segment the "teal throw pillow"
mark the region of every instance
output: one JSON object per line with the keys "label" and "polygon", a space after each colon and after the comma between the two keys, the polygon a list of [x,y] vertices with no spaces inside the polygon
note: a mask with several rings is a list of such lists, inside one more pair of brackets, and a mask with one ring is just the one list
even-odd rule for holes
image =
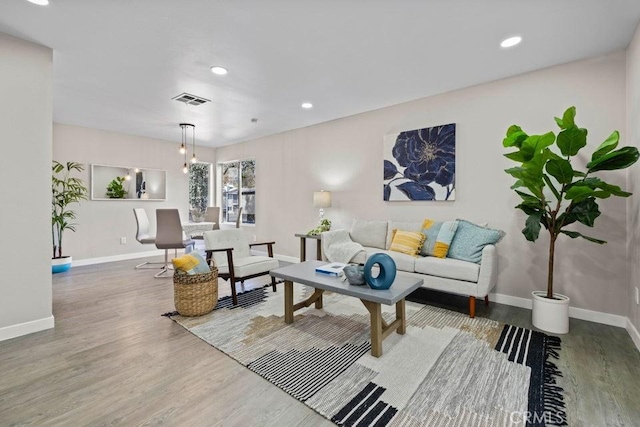
{"label": "teal throw pillow", "polygon": [[480,263],[482,256],[482,252],[485,246],[491,244],[497,244],[506,234],[502,231],[480,226],[465,220],[458,220],[459,224],[448,253],[448,257],[465,261]]}
{"label": "teal throw pillow", "polygon": [[196,251],[193,251],[189,254],[191,255],[198,260],[198,264],[194,266],[192,275],[193,274],[208,273],[211,271],[209,266],[204,258]]}

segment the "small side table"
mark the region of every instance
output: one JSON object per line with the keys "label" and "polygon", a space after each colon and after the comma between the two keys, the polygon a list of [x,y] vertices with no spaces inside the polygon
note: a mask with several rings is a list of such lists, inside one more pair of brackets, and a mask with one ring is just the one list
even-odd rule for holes
{"label": "small side table", "polygon": [[321,235],[294,234],[296,237],[300,238],[300,261],[302,262],[306,261],[306,239],[312,239],[316,240],[317,244],[316,259],[318,260],[322,260],[322,248]]}

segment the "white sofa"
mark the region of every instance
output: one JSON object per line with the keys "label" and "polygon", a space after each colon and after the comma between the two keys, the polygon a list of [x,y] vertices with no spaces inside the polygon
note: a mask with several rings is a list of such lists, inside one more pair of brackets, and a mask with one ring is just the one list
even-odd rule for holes
{"label": "white sofa", "polygon": [[[377,253],[383,253],[392,257],[396,264],[398,274],[408,275],[422,278],[424,282],[423,287],[426,288],[469,297],[469,314],[472,319],[475,315],[475,308],[476,298],[483,298],[488,305],[488,294],[496,284],[498,265],[496,246],[487,244],[482,251],[482,258],[479,264],[450,258],[424,257],[420,256],[416,257],[393,251],[390,251],[392,231],[396,229],[408,231],[421,231],[422,222],[366,221],[355,220],[350,233],[351,240],[362,245],[364,250],[353,257],[349,262],[364,264],[371,255]],[[328,252],[326,246],[323,251]]]}

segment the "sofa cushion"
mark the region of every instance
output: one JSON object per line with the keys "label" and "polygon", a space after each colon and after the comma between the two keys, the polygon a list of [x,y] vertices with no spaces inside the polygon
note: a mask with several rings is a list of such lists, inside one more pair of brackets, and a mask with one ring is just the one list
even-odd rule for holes
{"label": "sofa cushion", "polygon": [[[279,262],[277,259],[265,256],[233,257],[234,273],[235,277],[245,277],[256,274],[262,273],[267,274],[271,270],[279,267]],[[217,266],[220,274],[225,274],[229,273],[229,267],[227,262],[224,263]]]}
{"label": "sofa cushion", "polygon": [[350,234],[352,240],[366,247],[373,247],[381,249],[385,249],[387,230],[387,221],[369,221],[354,219],[354,220]]}
{"label": "sofa cushion", "polygon": [[425,235],[420,232],[407,231],[394,229],[392,235],[392,243],[390,249],[390,251],[398,252],[413,256],[417,256],[419,254],[425,239]]}
{"label": "sofa cushion", "polygon": [[458,222],[456,221],[436,222],[426,218],[423,223],[423,228],[422,233],[426,236],[426,241],[421,251],[421,255],[426,256],[435,256],[439,258],[446,258],[451,243],[458,227]]}
{"label": "sofa cushion", "polygon": [[416,257],[398,252],[375,249],[371,251],[367,251],[367,259],[376,253],[381,253],[389,255],[394,261],[396,265],[397,270],[411,272],[415,271],[414,267],[415,265]]}
{"label": "sofa cushion", "polygon": [[497,244],[506,234],[502,231],[479,226],[466,220],[459,220],[458,228],[450,247],[448,257],[469,262],[480,263],[482,258],[482,251],[487,244]]}
{"label": "sofa cushion", "polygon": [[479,277],[480,265],[474,263],[448,258],[442,259],[435,257],[422,257],[415,260],[415,272],[434,276],[471,282],[477,282]]}
{"label": "sofa cushion", "polygon": [[422,222],[409,222],[389,221],[387,230],[386,239],[386,244],[385,249],[388,250],[390,249],[392,241],[392,234],[394,229],[398,229],[408,231],[421,232],[422,228]]}

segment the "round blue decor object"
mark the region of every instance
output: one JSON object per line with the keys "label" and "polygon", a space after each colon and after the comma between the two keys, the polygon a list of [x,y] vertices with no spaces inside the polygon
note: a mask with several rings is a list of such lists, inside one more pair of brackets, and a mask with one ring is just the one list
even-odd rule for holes
{"label": "round blue decor object", "polygon": [[[378,253],[370,257],[365,264],[364,269],[365,282],[373,289],[380,290],[389,289],[391,286],[396,276],[396,265],[393,259],[389,255]],[[371,273],[372,267],[377,264],[379,267],[379,272],[378,276],[374,278]]]}

